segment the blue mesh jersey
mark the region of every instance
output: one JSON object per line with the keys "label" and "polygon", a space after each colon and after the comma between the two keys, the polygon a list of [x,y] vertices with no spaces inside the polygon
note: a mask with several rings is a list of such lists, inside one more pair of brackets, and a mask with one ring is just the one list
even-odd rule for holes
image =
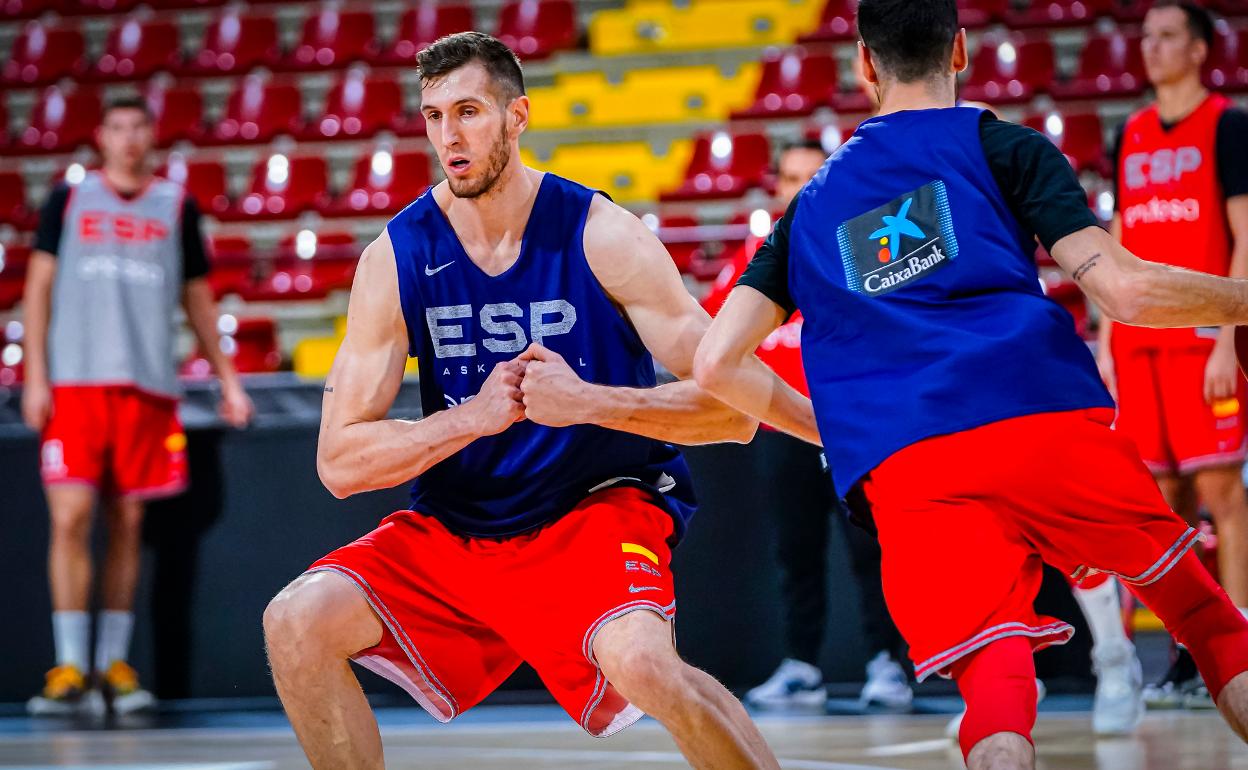
{"label": "blue mesh jersey", "polygon": [[989,167],[980,135],[981,111],[971,107],[901,112],[869,119],[832,156],[796,199],[789,239],[788,288],[803,316],[802,357],[837,490],[848,490],[888,456],[917,441],[1027,414],[1113,406],[1088,348],[1075,331],[1070,314],[1042,293],[1034,261],[1035,242],[1015,217]]}
{"label": "blue mesh jersey", "polygon": [[[583,246],[584,229],[594,191],[549,173],[543,176],[515,264],[499,276],[489,276],[473,263],[429,190],[387,224],[397,263],[400,299],[409,337],[409,354],[418,358],[422,407],[426,415],[462,404],[477,394],[495,364],[514,358],[535,341],[560,354],[583,380],[609,386],[652,387],[656,382],[652,357],[633,328],[602,289],[587,262]],[[411,509],[437,518],[453,531],[473,537],[503,537],[531,530],[564,515],[594,490],[616,483],[652,491],[656,503],[673,515],[677,540],[682,534],[695,505],[687,466],[675,447],[656,440],[590,425],[550,428],[523,420],[497,435],[479,438],[419,476],[412,486]]]}

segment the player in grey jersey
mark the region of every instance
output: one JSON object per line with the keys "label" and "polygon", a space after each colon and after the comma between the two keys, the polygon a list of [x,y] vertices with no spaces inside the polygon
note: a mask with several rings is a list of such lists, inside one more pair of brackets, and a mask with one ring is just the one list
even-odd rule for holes
{"label": "player in grey jersey", "polygon": [[[28,703],[32,713],[65,713],[110,702],[117,712],[131,711],[153,703],[126,661],[133,622],[132,606],[139,573],[141,524],[146,500],[177,494],[187,486],[186,439],[177,416],[178,387],[174,358],[174,312],[181,301],[192,330],[221,380],[222,416],[238,428],[248,423],[253,408],[228,357],[221,352],[198,211],[179,184],[152,176],[148,162],[153,140],[151,117],[142,101],[122,101],[107,106],[96,137],[104,165],[75,186],[57,185],[43,208],[23,300],[27,353],[27,377],[22,396],[23,419],[41,435],[41,470],[51,517],[49,565],[57,665],[47,674],[45,689]],[[90,542],[93,509],[100,498],[105,499],[108,546],[100,578],[100,604],[94,661],[89,654],[92,565]],[[87,685],[93,662],[98,690]]]}

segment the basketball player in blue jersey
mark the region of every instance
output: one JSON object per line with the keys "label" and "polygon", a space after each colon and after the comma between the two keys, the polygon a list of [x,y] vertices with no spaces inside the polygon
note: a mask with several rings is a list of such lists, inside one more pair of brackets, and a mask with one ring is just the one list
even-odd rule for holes
{"label": "basketball player in blue jersey", "polygon": [[[350,300],[347,335],[327,380],[317,460],[322,482],[339,497],[416,478],[409,509],[392,514],[376,530],[320,560],[271,601],[263,622],[276,687],[306,754],[315,768],[381,768],[384,757],[378,727],[347,661],[353,660],[400,685],[437,720],[446,722],[481,701],[525,660],[534,667],[561,706],[593,736],[609,736],[648,713],[667,727],[692,765],[704,768],[776,768],[777,763],[742,707],[714,678],[681,662],[673,645],[674,600],[670,555],[694,507],[687,468],[672,443],[749,441],[757,424],[706,395],[688,379],[656,387],[652,355],[680,377],[690,376],[693,354],[710,320],[684,289],[667,251],[637,219],[592,190],[522,165],[517,148],[530,111],[517,58],[502,43],[482,33],[462,33],[438,40],[419,54],[423,115],[447,179],[407,207],[363,253]],[[414,422],[386,419],[409,355],[418,356],[424,419]]]}
{"label": "basketball player in blue jersey", "polygon": [[[956,0],[860,0],[857,11],[863,72],[880,92],[880,113],[864,122],[798,195],[734,289],[697,351],[696,379],[706,390],[773,426],[825,446],[836,484],[871,514],[880,536],[885,600],[911,651],[918,679],[937,674],[954,677],[967,704],[958,739],[970,770],[1027,770],[1036,766],[1030,734],[1037,714],[1032,650],[1067,641],[1074,629],[1060,620],[1038,616],[1033,607],[1044,561],[1076,580],[1101,572],[1117,575],[1187,645],[1222,714],[1241,738],[1248,738],[1248,623],[1190,550],[1199,535],[1168,508],[1132,441],[1111,428],[1114,404],[1068,314],[1041,292],[1033,262],[1036,237],[1109,316],[1122,323],[1154,327],[1248,324],[1248,283],[1139,260],[1098,226],[1069,164],[1044,136],[974,108],[955,106],[956,76],[968,63]],[[811,400],[794,391],[752,355],[757,345],[796,309],[803,313],[802,351]]]}

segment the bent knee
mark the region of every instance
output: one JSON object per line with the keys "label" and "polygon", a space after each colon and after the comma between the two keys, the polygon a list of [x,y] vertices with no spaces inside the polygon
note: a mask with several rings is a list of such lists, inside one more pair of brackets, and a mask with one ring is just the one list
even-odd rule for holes
{"label": "bent knee", "polygon": [[365,599],[347,579],[330,573],[304,574],[279,592],[267,605],[262,618],[265,639],[271,655],[302,654],[348,656],[378,643],[381,638],[381,624]]}
{"label": "bent knee", "polygon": [[683,692],[687,690],[683,682],[689,666],[682,661],[670,645],[648,644],[629,648],[607,650],[600,654],[599,663],[609,682],[630,700],[650,700],[653,695],[670,691]]}

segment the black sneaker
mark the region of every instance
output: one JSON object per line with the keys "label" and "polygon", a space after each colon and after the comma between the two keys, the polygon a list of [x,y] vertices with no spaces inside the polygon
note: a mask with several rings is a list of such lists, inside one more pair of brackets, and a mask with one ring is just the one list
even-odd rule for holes
{"label": "black sneaker", "polygon": [[1169,669],[1161,680],[1144,688],[1143,696],[1147,707],[1152,709],[1207,708],[1212,707],[1212,702],[1207,689],[1191,655],[1186,649],[1181,647],[1176,650]]}

